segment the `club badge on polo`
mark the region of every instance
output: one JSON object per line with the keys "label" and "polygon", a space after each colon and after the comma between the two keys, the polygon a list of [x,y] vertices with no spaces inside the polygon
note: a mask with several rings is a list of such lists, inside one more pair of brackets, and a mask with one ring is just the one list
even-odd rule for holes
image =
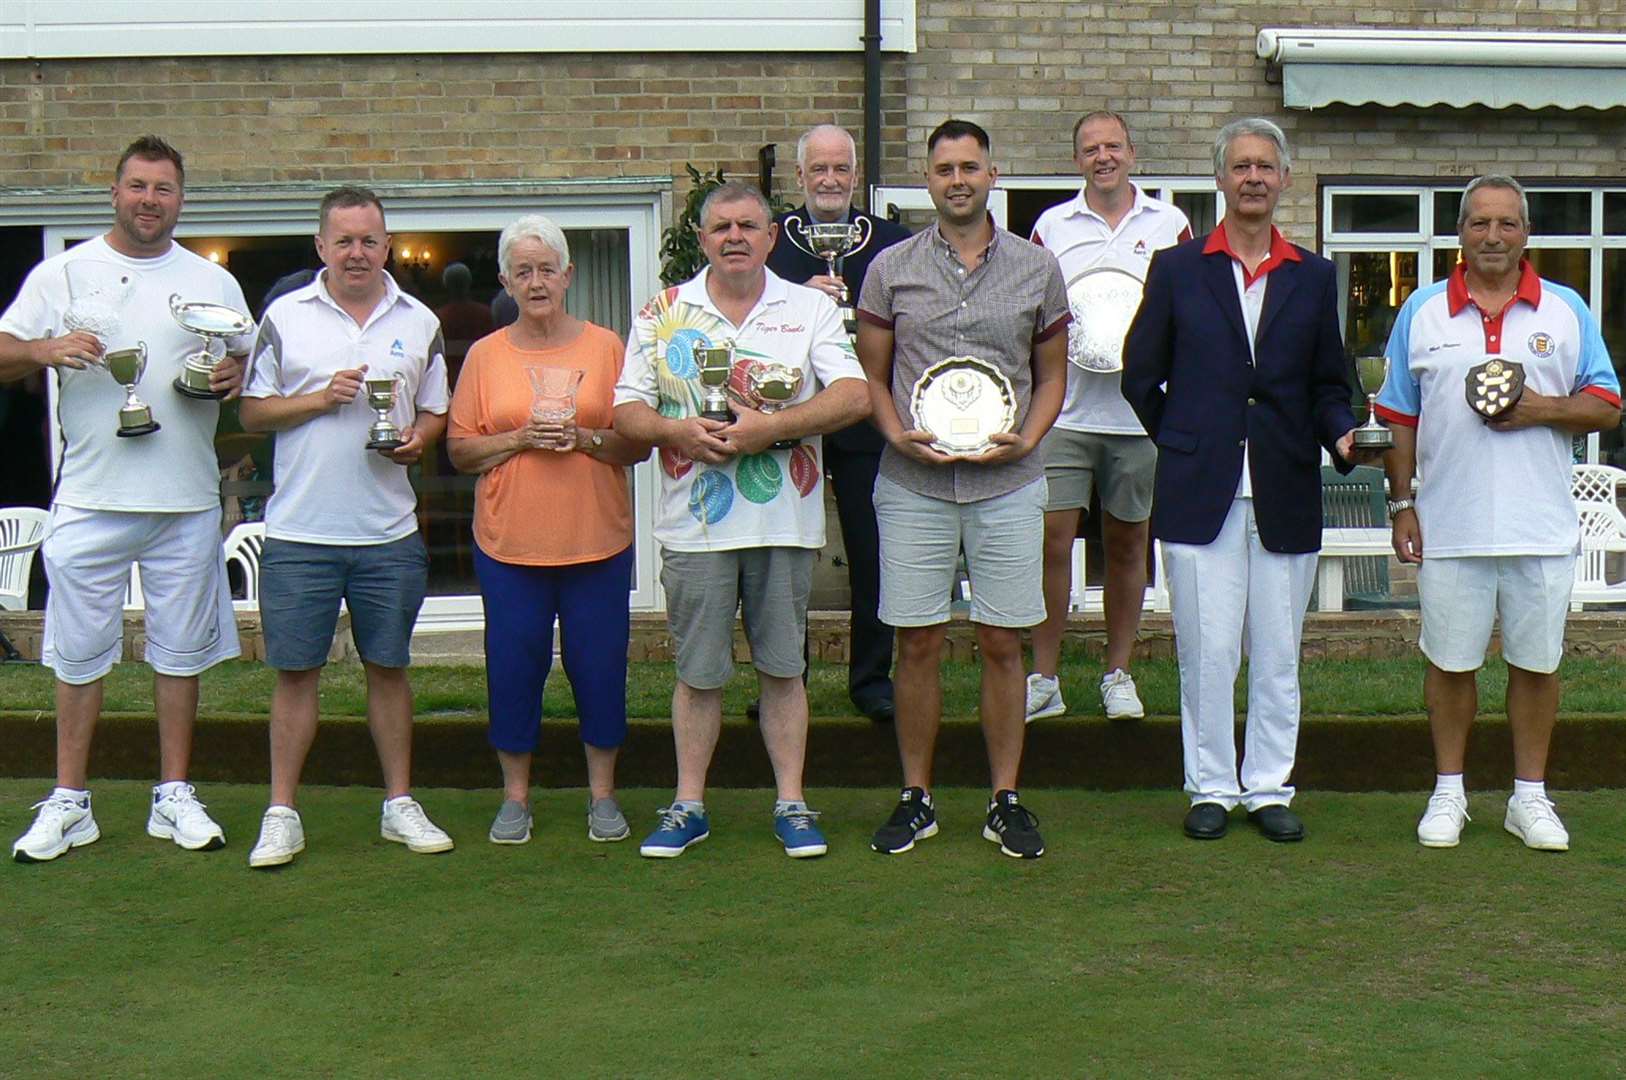
{"label": "club badge on polo", "polygon": [[183,301],[178,293],[169,297],[169,307],[173,318],[184,329],[199,336],[202,340],[199,349],[184,358],[182,370],[173,383],[173,388],[184,396],[202,400],[218,400],[226,394],[211,389],[210,381],[216,366],[226,353],[225,339],[243,335],[253,330],[254,322],[248,315],[229,306],[216,303]]}
{"label": "club badge on polo", "polygon": [[365,447],[369,450],[393,450],[403,445],[402,432],[392,419],[396,403],[405,388],[405,378],[400,373],[364,379],[364,387],[367,403],[375,411],[375,419],[368,433],[369,437]]}
{"label": "club badge on polo", "polygon": [[1465,378],[1466,401],[1473,410],[1487,420],[1495,420],[1516,405],[1525,387],[1525,372],[1522,364],[1498,357],[1490,357],[1480,364],[1470,368]]}
{"label": "club badge on polo", "polygon": [[1353,441],[1354,448],[1386,450],[1394,446],[1393,433],[1377,420],[1376,399],[1387,379],[1390,361],[1384,354],[1357,357],[1355,362],[1357,376],[1362,392],[1367,396],[1367,421],[1355,429]]}
{"label": "club badge on polo", "polygon": [[933,435],[932,448],[949,455],[972,456],[991,450],[997,445],[990,436],[1013,429],[1016,417],[1016,396],[1010,380],[993,364],[975,357],[959,356],[945,359],[927,368],[913,386],[910,409],[915,428]]}

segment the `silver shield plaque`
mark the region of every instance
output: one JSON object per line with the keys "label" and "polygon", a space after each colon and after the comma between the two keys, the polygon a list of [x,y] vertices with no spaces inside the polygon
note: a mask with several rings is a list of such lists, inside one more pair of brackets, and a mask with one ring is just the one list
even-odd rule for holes
{"label": "silver shield plaque", "polygon": [[1124,339],[1142,300],[1144,281],[1132,272],[1118,267],[1094,267],[1075,275],[1067,289],[1072,321],[1068,328],[1068,356],[1071,363],[1086,371],[1097,372],[1121,371]]}
{"label": "silver shield plaque", "polygon": [[993,364],[974,356],[949,357],[929,367],[916,382],[911,393],[910,410],[915,428],[933,435],[932,448],[946,454],[972,456],[993,448],[992,434],[1012,431],[1016,418],[1016,396],[1010,380]]}

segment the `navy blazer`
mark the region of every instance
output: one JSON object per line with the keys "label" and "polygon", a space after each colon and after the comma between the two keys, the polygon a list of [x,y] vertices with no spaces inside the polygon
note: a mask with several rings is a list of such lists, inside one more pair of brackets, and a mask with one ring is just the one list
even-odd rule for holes
{"label": "navy blazer", "polygon": [[1299,247],[1300,261],[1285,261],[1269,272],[1253,362],[1229,254],[1204,254],[1206,236],[1157,252],[1150,265],[1142,303],[1125,339],[1122,392],[1159,448],[1151,529],[1154,536],[1173,543],[1208,544],[1216,538],[1231,507],[1238,486],[1247,439],[1255,517],[1262,545],[1275,553],[1304,553],[1320,549],[1322,522],[1319,446],[1327,448],[1340,472],[1353,468],[1334,451],[1335,441],[1356,424],[1338,320],[1336,271],[1332,262]]}

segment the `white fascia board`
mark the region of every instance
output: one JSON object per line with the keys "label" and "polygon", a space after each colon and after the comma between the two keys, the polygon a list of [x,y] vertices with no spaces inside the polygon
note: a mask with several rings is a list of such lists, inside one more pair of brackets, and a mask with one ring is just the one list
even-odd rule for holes
{"label": "white fascia board", "polygon": [[[526,15],[504,0],[353,0],[345,5],[323,0],[146,0],[8,0],[0,6],[0,59],[29,59],[253,55],[425,55],[501,53],[705,53],[862,52],[863,0],[603,0],[556,0],[533,7],[548,13]],[[881,0],[882,49],[891,52],[916,52],[915,0]]]}

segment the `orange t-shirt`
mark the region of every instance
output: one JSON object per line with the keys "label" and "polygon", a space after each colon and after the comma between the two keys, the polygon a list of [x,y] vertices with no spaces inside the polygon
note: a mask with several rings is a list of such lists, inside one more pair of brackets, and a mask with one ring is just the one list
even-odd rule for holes
{"label": "orange t-shirt", "polygon": [[[624,550],[634,540],[627,471],[582,453],[528,448],[478,476],[473,531],[481,550],[499,562],[522,565],[569,565],[606,559]],[[562,347],[531,351],[512,346],[506,327],[478,340],[469,350],[452,397],[447,436],[454,439],[511,432],[527,424],[532,408],[532,389],[526,368],[536,366],[582,369],[585,373],[578,392],[576,423],[581,428],[609,429],[613,422],[613,394],[624,360],[623,344],[614,332],[588,322],[576,340]]]}

